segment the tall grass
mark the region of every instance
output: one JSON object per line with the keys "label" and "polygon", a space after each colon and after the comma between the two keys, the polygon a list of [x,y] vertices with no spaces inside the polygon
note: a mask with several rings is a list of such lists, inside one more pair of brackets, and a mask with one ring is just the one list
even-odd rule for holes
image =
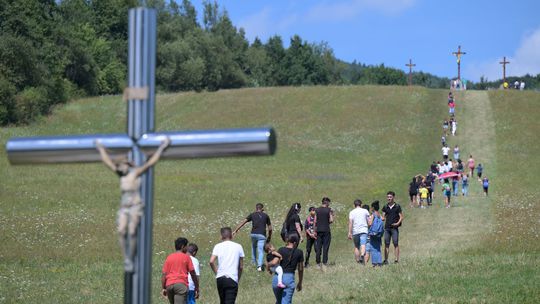
{"label": "tall grass", "polygon": [[[274,157],[191,160],[160,162],[156,167],[153,263],[153,302],[159,303],[160,270],[166,255],[172,251],[174,238],[182,235],[199,245],[202,275],[201,303],[217,303],[215,282],[207,264],[212,247],[219,239],[219,227],[234,226],[253,210],[256,202],[263,202],[275,226],[279,227],[288,207],[297,201],[305,207],[318,205],[322,196],[330,196],[337,214],[330,255],[331,266],[326,273],[307,268],[303,292],[295,294],[295,303],[409,302],[414,303],[446,303],[467,302],[484,303],[532,302],[540,297],[534,281],[539,278],[537,236],[521,229],[503,230],[513,222],[505,217],[510,201],[512,210],[522,205],[531,215],[521,213],[533,226],[538,206],[532,172],[538,171],[538,145],[525,135],[536,134],[534,121],[540,111],[538,94],[522,95],[463,95],[464,102],[457,109],[461,129],[468,132],[450,140],[471,153],[491,154],[486,170],[493,182],[494,198],[482,198],[479,186],[471,188],[471,197],[455,199],[455,208],[444,209],[439,194],[435,207],[428,210],[407,209],[407,184],[413,175],[426,172],[431,162],[439,157],[440,126],[446,112],[446,91],[417,88],[362,86],[226,90],[213,93],[188,93],[159,95],[157,102],[157,130],[168,130],[248,127],[271,125],[278,131],[278,152]],[[38,299],[43,303],[119,303],[122,296],[122,262],[114,231],[115,214],[119,201],[118,179],[101,164],[9,167],[3,150],[0,154],[0,168],[3,176],[0,191],[0,302],[13,303]],[[380,269],[362,268],[353,262],[351,242],[346,239],[347,216],[355,197],[368,202],[383,198],[387,190],[396,190],[399,203],[405,208],[405,221],[401,231],[402,263]],[[125,105],[119,96],[79,100],[57,109],[53,115],[27,127],[4,128],[0,132],[2,144],[11,136],[125,132]],[[238,303],[273,303],[269,277],[250,266],[249,228],[244,228],[236,239],[244,246],[248,266],[240,284]],[[515,251],[513,243],[500,238],[508,233],[516,233],[528,247]],[[509,172],[517,153],[529,162],[521,168],[528,172]],[[479,120],[474,106],[487,101],[491,114]],[[485,144],[478,130],[493,119],[494,128]],[[532,206],[501,198],[527,192],[520,200],[531,202]],[[530,148],[509,150],[519,143]],[[507,130],[526,129],[523,133]]]}

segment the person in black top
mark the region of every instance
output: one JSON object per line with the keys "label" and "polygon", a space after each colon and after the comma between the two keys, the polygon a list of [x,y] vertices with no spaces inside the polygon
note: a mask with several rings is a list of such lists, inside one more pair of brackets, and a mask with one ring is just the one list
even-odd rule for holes
{"label": "person in black top", "polygon": [[302,226],[300,218],[298,214],[300,213],[301,209],[301,203],[294,203],[290,208],[285,219],[284,225],[286,230],[284,235],[281,236],[285,242],[287,241],[286,237],[290,234],[296,234],[301,243],[303,241],[302,234]]}
{"label": "person in black top", "polygon": [[322,206],[316,209],[315,230],[317,239],[315,244],[316,258],[316,262],[320,268],[321,266],[321,252],[322,254],[322,262],[325,267],[328,262],[328,255],[331,239],[331,234],[330,225],[334,219],[334,215],[332,209],[328,207],[331,201],[327,196],[322,199]]}
{"label": "person in black top", "polygon": [[410,207],[415,207],[417,204],[417,200],[418,188],[419,186],[417,182],[417,178],[416,176],[412,178],[412,180],[409,185],[409,191],[410,203]]}
{"label": "person in black top", "polygon": [[385,220],[385,231],[384,235],[385,245],[385,258],[382,264],[388,264],[388,256],[389,252],[390,240],[391,238],[394,245],[395,263],[399,263],[399,257],[400,253],[399,248],[399,228],[403,220],[403,215],[402,210],[399,204],[394,201],[395,194],[392,190],[387,193],[387,198],[388,204],[383,207],[383,220]]}
{"label": "person in black top", "polygon": [[[270,219],[268,215],[264,211],[264,207],[262,203],[257,203],[255,211],[247,216],[236,228],[233,232],[233,236],[248,222],[252,222],[252,227],[250,236],[252,243],[252,263],[256,265],[258,271],[262,271],[263,264],[264,250],[264,246],[266,242],[270,242],[272,234],[272,227]],[[268,228],[268,237],[266,236],[267,226]]]}
{"label": "person in black top", "polygon": [[433,195],[434,189],[434,184],[436,179],[436,175],[432,172],[429,172],[427,176],[426,177],[425,181],[428,191],[429,191],[427,201],[428,206],[431,206],[432,204]]}
{"label": "person in black top", "polygon": [[433,161],[430,167],[430,171],[434,173],[434,174],[438,174],[438,169],[437,165],[435,161]]}
{"label": "person in black top", "polygon": [[[292,300],[295,290],[300,291],[302,290],[303,275],[303,263],[304,259],[302,250],[298,248],[299,239],[296,233],[292,233],[287,236],[287,243],[285,247],[281,247],[278,252],[282,257],[281,261],[276,257],[273,261],[269,263],[269,267],[279,264],[283,270],[283,284],[287,287],[283,288],[278,287],[277,273],[273,278],[272,283],[272,288],[276,299],[276,303],[292,303]],[[295,271],[298,270],[298,283],[295,282]]]}

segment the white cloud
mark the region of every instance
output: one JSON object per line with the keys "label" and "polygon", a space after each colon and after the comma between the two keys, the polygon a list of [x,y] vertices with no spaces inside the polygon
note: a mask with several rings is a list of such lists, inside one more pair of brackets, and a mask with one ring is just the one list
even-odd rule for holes
{"label": "white cloud", "polygon": [[287,14],[283,16],[277,16],[276,11],[267,6],[260,11],[239,21],[239,26],[243,28],[246,32],[246,36],[249,40],[253,41],[255,37],[259,37],[260,39],[264,40],[275,34],[278,34],[296,23],[298,18],[296,14]]}
{"label": "white cloud", "polygon": [[[540,27],[534,31],[523,38],[520,45],[513,54],[514,55],[506,58],[511,63],[506,66],[506,76],[522,76],[526,74],[536,75],[540,73]],[[490,80],[502,79],[502,68],[500,62],[503,58],[498,58],[483,62],[470,64],[466,69],[466,74],[475,81],[479,80],[481,76],[485,76]]]}
{"label": "white cloud", "polygon": [[369,10],[389,15],[393,15],[398,14],[414,5],[417,0],[349,0],[339,2],[335,1],[327,2],[313,6],[307,13],[307,19],[311,21],[342,21],[352,19],[358,17],[361,13]]}
{"label": "white cloud", "polygon": [[258,37],[264,40],[273,35],[286,31],[299,23],[311,22],[342,21],[353,19],[363,12],[368,11],[373,11],[388,15],[393,15],[398,14],[414,5],[417,0],[347,0],[343,1],[323,1],[322,3],[308,6],[303,9],[299,9],[298,5],[291,5],[287,7],[276,8],[271,6],[266,6],[261,10],[240,20],[238,25],[244,28],[247,38],[251,40]]}

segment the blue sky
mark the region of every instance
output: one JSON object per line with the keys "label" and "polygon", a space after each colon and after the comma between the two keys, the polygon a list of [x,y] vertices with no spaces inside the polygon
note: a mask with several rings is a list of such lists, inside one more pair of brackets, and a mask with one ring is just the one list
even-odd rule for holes
{"label": "blue sky", "polygon": [[[512,1],[488,0],[340,0],[331,1],[301,0],[275,0],[271,1],[253,0],[218,0],[219,7],[226,9],[234,24],[245,29],[247,38],[252,41],[256,36],[265,41],[272,35],[281,35],[287,46],[290,37],[296,33],[309,42],[327,42],[332,47],[337,58],[350,62],[354,60],[369,64],[381,64],[407,70],[406,64],[410,57],[417,65],[415,69],[447,77],[455,77],[457,73],[456,59],[451,54],[460,45],[467,54],[463,56],[461,67],[462,78],[478,81],[482,74],[492,80],[502,78],[502,67],[498,63],[505,55],[511,63],[507,67],[507,75],[521,76],[527,73],[540,74],[540,0],[516,0]],[[191,0],[201,17],[202,13],[202,0]]]}

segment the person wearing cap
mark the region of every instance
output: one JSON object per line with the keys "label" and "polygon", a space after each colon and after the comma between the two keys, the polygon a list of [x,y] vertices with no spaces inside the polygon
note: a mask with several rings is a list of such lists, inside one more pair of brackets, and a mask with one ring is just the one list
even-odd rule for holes
{"label": "person wearing cap", "polygon": [[[252,263],[257,266],[257,271],[261,272],[262,271],[264,252],[264,246],[266,242],[270,242],[272,234],[272,227],[270,219],[268,215],[264,211],[264,205],[261,203],[257,203],[255,212],[251,213],[239,224],[233,232],[233,238],[239,230],[248,222],[252,222],[252,227],[250,237],[251,237],[252,251]],[[268,238],[266,233],[268,227]]]}
{"label": "person wearing cap", "polygon": [[306,236],[306,250],[305,267],[309,267],[309,260],[312,248],[315,244],[317,237],[316,231],[314,230],[315,226],[316,210],[316,208],[312,206],[313,207],[309,207],[309,214],[305,221],[305,226],[304,224]]}

